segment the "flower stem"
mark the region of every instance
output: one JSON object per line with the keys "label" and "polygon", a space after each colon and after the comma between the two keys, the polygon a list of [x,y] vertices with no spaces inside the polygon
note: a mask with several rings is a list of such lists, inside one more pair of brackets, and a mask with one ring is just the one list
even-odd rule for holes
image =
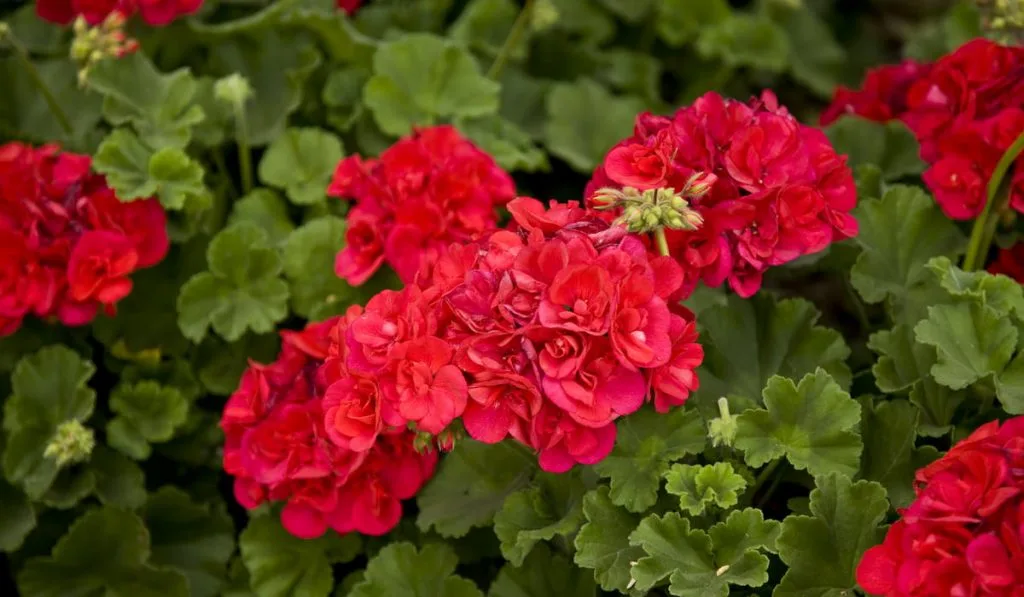
{"label": "flower stem", "polygon": [[236,135],[236,140],[239,157],[239,165],[242,184],[243,194],[248,194],[253,188],[253,173],[249,140],[244,103],[238,101],[235,105]]}
{"label": "flower stem", "polygon": [[494,61],[488,71],[486,76],[490,79],[497,80],[506,63],[513,48],[525,31],[529,22],[532,11],[534,0],[526,0],[524,7],[519,14]]}
{"label": "flower stem", "polygon": [[74,130],[69,118],[57,101],[53,93],[41,76],[35,65],[31,60],[28,52],[5,23],[0,23],[0,41],[6,40],[10,46],[37,89],[41,94],[58,123],[69,138],[73,137]]}
{"label": "flower stem", "polygon": [[1004,154],[996,166],[988,183],[986,201],[982,214],[975,220],[963,265],[964,271],[975,271],[983,266],[1002,212],[1006,209],[1011,194],[1012,178],[1008,175],[1013,163],[1024,150],[1024,132],[1022,132]]}
{"label": "flower stem", "polygon": [[751,496],[755,495],[757,492],[772,475],[781,463],[781,459],[776,459],[770,463],[760,472],[755,481],[751,490]]}
{"label": "flower stem", "polygon": [[663,227],[659,227],[654,230],[654,236],[658,249],[660,255],[665,256],[669,256],[670,254],[665,233]]}

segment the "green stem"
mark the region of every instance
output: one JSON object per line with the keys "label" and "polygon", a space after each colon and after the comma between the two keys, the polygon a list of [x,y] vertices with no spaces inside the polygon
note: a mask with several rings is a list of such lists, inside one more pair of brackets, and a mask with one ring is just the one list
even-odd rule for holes
{"label": "green stem", "polygon": [[486,76],[490,79],[497,80],[506,63],[513,48],[525,31],[529,22],[532,11],[534,0],[527,0],[519,14],[494,61],[488,71]]}
{"label": "green stem", "polygon": [[669,256],[670,254],[665,233],[663,227],[658,227],[653,232],[660,256]]}
{"label": "green stem", "polygon": [[777,459],[768,464],[759,474],[756,479],[751,490],[751,496],[757,493],[757,492],[772,475],[780,465],[782,459]]}
{"label": "green stem", "polygon": [[782,473],[774,477],[771,483],[758,501],[755,507],[760,509],[764,506],[780,484],[783,478]]}
{"label": "green stem", "polygon": [[241,174],[243,194],[248,194],[253,188],[253,172],[244,104],[240,102],[235,105],[236,135],[236,140],[238,148],[240,173]]}
{"label": "green stem", "polygon": [[57,101],[52,91],[42,78],[37,68],[31,60],[27,51],[10,30],[6,23],[0,23],[0,41],[6,40],[14,52],[37,89],[42,95],[49,108],[68,138],[72,138],[74,131],[69,118]]}
{"label": "green stem", "polygon": [[975,220],[963,265],[964,271],[975,271],[983,266],[1001,214],[1008,204],[1012,186],[1011,179],[1008,174],[1014,162],[1024,149],[1024,132],[1022,132],[1002,156],[992,174],[987,187],[987,199],[982,214]]}

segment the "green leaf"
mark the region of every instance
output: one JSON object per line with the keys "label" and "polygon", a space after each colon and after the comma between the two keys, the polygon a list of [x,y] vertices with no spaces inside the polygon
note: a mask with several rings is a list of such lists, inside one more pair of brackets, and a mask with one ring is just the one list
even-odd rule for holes
{"label": "green leaf", "polygon": [[834,330],[815,325],[820,315],[811,303],[800,299],[779,300],[762,292],[747,300],[729,295],[727,304],[713,306],[701,312],[702,343],[705,348],[705,358],[699,373],[702,388],[696,393],[697,405],[707,418],[718,416],[717,399],[728,396],[734,413],[759,404],[762,391],[769,379],[775,375],[798,379],[820,367],[826,371],[843,387],[849,386],[850,372],[844,361],[850,352],[841,335]]}
{"label": "green leaf", "polygon": [[18,589],[23,597],[66,597],[70,595],[97,595],[147,597],[189,597],[188,585],[184,576],[175,571],[154,566],[150,561],[150,535],[140,518],[133,513],[108,506],[88,512],[75,521],[53,549],[50,556],[30,558],[17,576]]}
{"label": "green leaf", "polygon": [[467,439],[459,442],[457,447],[443,459],[433,479],[417,496],[418,515],[417,526],[424,531],[433,529],[443,537],[462,537],[475,527],[489,525],[510,494],[526,486],[536,471],[536,462],[533,456],[509,442],[490,445]]}
{"label": "green leaf", "polygon": [[141,514],[152,537],[152,564],[175,569],[187,578],[190,597],[215,597],[226,583],[228,561],[235,549],[234,528],[230,518],[223,508],[194,502],[184,491],[172,486],[165,486],[150,496]]}
{"label": "green leaf", "polygon": [[[496,57],[504,44],[520,11],[520,7],[511,0],[472,0],[462,11],[457,19],[448,30],[449,37],[490,58]],[[526,57],[528,46],[528,36],[519,36],[509,48],[507,55],[510,60],[519,61]]]}
{"label": "green leaf", "polygon": [[745,489],[747,484],[743,477],[736,473],[732,465],[727,462],[718,462],[712,465],[691,465],[677,464],[672,466],[665,475],[666,481],[666,492],[679,496],[681,509],[695,516],[703,514],[706,507],[713,505],[726,510],[738,504],[738,497]]}
{"label": "green leaf", "polygon": [[268,244],[266,233],[252,223],[240,223],[222,230],[208,246],[207,259],[210,270],[193,276],[182,288],[178,297],[178,322],[183,334],[194,342],[202,341],[210,327],[229,342],[237,340],[248,330],[258,333],[270,332],[287,314],[288,286],[279,278],[282,268],[281,258]]}
{"label": "green leaf", "polygon": [[327,550],[331,543],[330,535],[314,540],[304,540],[289,534],[273,516],[260,516],[251,519],[239,538],[239,546],[242,559],[250,574],[250,586],[258,597],[278,597],[284,595],[299,595],[311,597],[326,597],[330,592],[334,581]]}
{"label": "green leaf", "polygon": [[110,408],[117,415],[107,424],[107,439],[112,446],[131,457],[140,460],[148,458],[151,452],[150,444],[169,441],[173,435],[174,430],[184,423],[188,414],[189,404],[184,395],[176,388],[163,386],[156,382],[147,380],[132,384],[123,383],[114,389],[110,401]]}
{"label": "green leaf", "polygon": [[536,544],[542,541],[549,541],[558,536],[569,538],[578,530],[583,521],[582,501],[586,488],[578,473],[557,475],[541,473],[532,486],[509,495],[501,509],[494,517],[494,531],[501,543],[502,554],[513,566],[521,566]]}
{"label": "green leaf", "polygon": [[326,80],[320,97],[327,108],[326,120],[334,129],[344,132],[349,131],[364,113],[364,107],[362,103],[362,90],[370,76],[369,72],[361,68],[345,67],[331,71]]}
{"label": "green leaf", "polygon": [[203,201],[207,201],[208,191],[203,183],[204,172],[201,165],[187,156],[180,148],[166,147],[155,152],[145,145],[136,134],[127,129],[122,128],[115,130],[103,140],[98,149],[93,164],[95,169],[106,176],[108,182],[122,201],[157,196],[164,207],[171,210],[181,210],[190,198]]}
{"label": "green leaf", "polygon": [[746,66],[779,73],[786,68],[790,51],[789,42],[784,31],[765,16],[734,12],[730,17],[704,29],[698,39],[696,46],[701,56],[720,60],[730,67]]}
{"label": "green leaf", "polygon": [[288,215],[288,204],[282,199],[278,193],[270,189],[258,188],[234,203],[228,221],[228,226],[245,222],[249,222],[261,228],[267,234],[268,242],[271,246],[280,246],[284,244],[295,227]]}
{"label": "green leaf", "polygon": [[549,169],[546,154],[533,143],[529,135],[511,122],[497,115],[488,115],[477,118],[457,120],[456,124],[459,130],[481,149],[493,157],[500,167],[509,171],[521,170],[530,172]]}
{"label": "green leaf", "polygon": [[936,347],[938,359],[930,371],[937,382],[955,390],[962,389],[989,375],[998,375],[1010,361],[1017,343],[1018,333],[1015,327],[1008,325],[996,310],[983,304],[973,303],[961,303],[953,305],[941,305],[927,308],[930,316],[915,327],[915,333],[918,341]]}
{"label": "green leaf", "polygon": [[482,593],[473,582],[453,574],[459,559],[448,545],[440,544],[428,544],[419,549],[409,543],[401,542],[388,545],[369,561],[363,581],[353,587],[348,597],[387,597],[399,595],[413,597],[484,597]]}
{"label": "green leaf", "polygon": [[968,301],[981,302],[994,309],[1002,316],[1013,314],[1020,318],[1024,318],[1024,289],[1018,282],[1004,275],[995,275],[984,271],[966,272],[957,267],[949,258],[943,256],[931,259],[926,266],[937,278],[942,288],[955,298]]}
{"label": "green leaf", "polygon": [[813,516],[792,515],[784,519],[777,543],[778,553],[789,569],[773,593],[773,597],[804,597],[811,595],[826,597],[839,597],[852,594],[855,585],[855,570],[863,551],[881,541],[884,530],[878,526],[885,516],[889,507],[884,488],[877,483],[865,481],[852,482],[842,475],[832,474],[816,478],[816,489],[810,493],[810,507]]}
{"label": "green leaf", "polygon": [[656,4],[657,17],[655,21],[658,34],[665,43],[673,47],[680,47],[700,35],[703,29],[717,25],[730,18],[731,10],[726,0],[663,0]]}
{"label": "green leaf", "polygon": [[297,109],[301,103],[303,86],[312,73],[321,62],[321,56],[307,37],[283,33],[267,28],[252,36],[233,36],[217,43],[211,47],[212,58],[218,73],[223,75],[238,73],[248,81],[254,92],[253,97],[245,104],[245,127],[251,146],[266,145],[284,133],[289,115]]}
{"label": "green leaf", "polygon": [[640,23],[650,14],[651,10],[657,2],[654,0],[600,0],[601,3],[611,12],[628,22],[633,23]]}
{"label": "green leaf", "polygon": [[269,363],[276,359],[280,346],[280,337],[274,333],[255,335],[250,333],[243,336],[240,340],[230,343],[226,343],[215,336],[209,336],[200,347],[199,355],[202,365],[198,372],[200,381],[209,393],[225,396],[230,395],[238,386],[241,377],[251,359],[261,363]]}
{"label": "green leaf", "polygon": [[593,578],[588,572],[575,566],[561,554],[554,553],[543,543],[534,549],[520,568],[510,564],[504,564],[488,591],[488,597],[594,597],[596,590]]}
{"label": "green leaf", "polygon": [[[70,139],[41,96],[31,77],[26,75],[23,64],[15,56],[0,59],[0,77],[4,82],[4,101],[0,103],[0,131],[5,137],[26,139],[40,143],[59,142],[70,150],[89,152],[94,148],[96,129],[101,117],[100,110],[102,98],[79,87],[77,80],[77,66],[68,58],[37,60],[33,62],[40,78],[51,92],[57,103],[67,116],[75,136]],[[31,19],[38,23],[43,22],[32,12]],[[24,37],[18,32],[19,39],[24,41]],[[61,45],[65,54],[67,45]]]}
{"label": "green leaf", "polygon": [[4,479],[0,477],[0,552],[13,552],[19,549],[30,532],[36,527],[37,519],[33,508],[27,496],[17,488],[10,485]]}
{"label": "green leaf", "polygon": [[862,225],[857,240],[863,249],[851,271],[851,283],[867,303],[882,302],[888,295],[899,301],[906,301],[911,288],[918,284],[927,273],[924,266],[933,256],[958,254],[963,248],[965,239],[955,224],[944,216],[933,200],[917,187],[898,185],[890,188],[882,199],[872,199],[859,203],[855,215]]}
{"label": "green leaf", "polygon": [[500,116],[507,120],[526,133],[533,140],[542,140],[544,136],[544,129],[546,121],[545,110],[547,95],[552,85],[547,81],[530,76],[515,68],[509,67],[502,72],[501,87]]}
{"label": "green leaf", "polygon": [[[778,3],[770,6],[773,18],[785,33],[789,41],[787,45],[789,50],[788,59],[790,70],[794,78],[824,99],[831,99],[834,90],[842,81],[843,70],[848,61],[845,50],[836,40],[827,23],[820,18],[811,7],[803,5],[784,5]],[[917,161],[915,140],[913,158]]]}
{"label": "green leaf", "polygon": [[334,264],[337,253],[345,246],[345,221],[333,216],[324,216],[308,222],[296,230],[289,236],[284,249],[284,271],[290,282],[292,307],[296,313],[309,319],[320,319],[340,312],[352,302],[351,298],[359,292],[334,273]]}
{"label": "green leaf", "polygon": [[600,81],[607,84],[617,91],[624,93],[634,93],[653,103],[660,102],[661,88],[663,73],[661,62],[656,58],[647,54],[625,50],[614,49],[601,53],[602,68],[596,73]]}
{"label": "green leaf", "polygon": [[203,110],[193,102],[198,87],[197,82],[188,69],[180,69],[167,74],[159,73],[144,52],[134,52],[117,60],[101,60],[91,67],[88,76],[88,86],[104,96],[103,113],[105,118],[116,126],[131,124],[144,143],[154,148],[183,149],[191,141],[191,128],[205,120]]}
{"label": "green leaf", "polygon": [[135,462],[122,454],[105,446],[98,446],[93,453],[90,460],[90,467],[96,479],[95,493],[103,504],[129,509],[134,509],[146,502],[145,480],[143,471]]}
{"label": "green leaf", "polygon": [[[883,123],[876,122],[854,115],[846,115],[825,129],[826,134],[837,151],[849,156],[848,164],[854,168],[864,165],[873,164],[881,169],[884,181],[892,181],[907,176],[920,174],[926,166],[919,156],[919,145],[913,133],[900,120]],[[919,192],[918,187],[911,187]]]}
{"label": "green leaf", "polygon": [[260,180],[265,184],[283,189],[290,200],[297,205],[310,205],[324,200],[327,185],[335,168],[344,155],[341,141],[331,133],[317,128],[291,128],[271,143],[260,161],[258,171]]}
{"label": "green leaf", "polygon": [[366,106],[371,110],[378,125],[386,133],[397,136],[408,134],[414,125],[430,125],[456,117],[474,117],[495,113],[498,108],[499,85],[483,76],[469,53],[461,47],[443,38],[428,34],[408,34],[380,46],[373,59],[374,73],[365,86],[363,96]]}
{"label": "green leaf", "polygon": [[[589,172],[600,163],[607,151],[622,139],[630,135],[635,116],[644,109],[644,101],[632,96],[617,97],[610,94],[599,84],[589,79],[580,79],[573,83],[558,83],[553,86],[547,96],[546,103],[547,122],[544,128],[545,143],[552,154],[564,160],[575,169],[582,172]],[[596,114],[602,115],[597,120],[591,117]]]}
{"label": "green leaf", "polygon": [[1024,352],[1020,352],[1017,356],[995,380],[996,393],[1003,407],[1009,414],[1016,415],[1024,414]]}
{"label": "green leaf", "polygon": [[861,402],[862,410],[861,430],[864,442],[864,451],[862,457],[861,475],[864,479],[880,483],[887,491],[890,502],[896,508],[905,508],[912,502],[915,496],[913,485],[915,471],[933,460],[939,455],[935,447],[927,446],[917,449],[915,441],[920,412],[915,406],[904,400],[883,401],[873,405],[871,398],[863,398]]}
{"label": "green leaf", "polygon": [[749,410],[739,415],[735,447],[743,451],[748,466],[760,467],[775,459],[785,456],[796,469],[807,470],[812,476],[836,472],[852,475],[857,472],[863,445],[860,435],[854,430],[860,420],[860,408],[826,371],[820,369],[803,377],[798,384],[787,378],[777,376],[770,379],[763,393],[765,408]]}
{"label": "green leaf", "polygon": [[631,572],[639,590],[649,590],[667,577],[670,582],[669,593],[681,597],[727,597],[730,585],[759,587],[768,581],[768,559],[760,550],[773,551],[780,524],[775,521],[764,521],[762,512],[752,509],[732,512],[727,520],[714,525],[708,532],[690,528],[690,520],[683,518],[677,513],[669,513],[663,516],[651,515],[644,519],[630,537],[631,543],[642,547],[647,555],[636,562]]}
{"label": "green leaf", "polygon": [[92,414],[95,404],[95,392],[86,386],[95,371],[95,367],[72,350],[62,345],[53,345],[20,359],[11,376],[12,394],[4,405],[3,427],[7,434],[6,445],[3,455],[3,470],[7,480],[20,487],[32,500],[42,497],[56,481],[59,470],[55,458],[43,456],[47,446],[53,438],[60,424],[71,420],[83,422]]}
{"label": "green leaf", "polygon": [[963,400],[963,396],[935,382],[929,373],[937,360],[936,350],[932,346],[917,342],[913,328],[902,322],[892,329],[876,332],[870,336],[868,346],[880,356],[872,369],[878,388],[884,392],[895,393],[910,390],[910,400],[919,407],[921,414],[919,433],[931,436],[940,436],[948,431],[956,409]]}
{"label": "green leaf", "polygon": [[609,456],[595,465],[595,471],[603,477],[610,479],[610,496],[613,502],[634,512],[643,512],[655,504],[663,475],[668,470],[669,464],[687,455],[700,453],[706,445],[706,432],[700,416],[695,410],[678,408],[662,415],[648,407],[619,420],[615,447]]}
{"label": "green leaf", "polygon": [[640,517],[614,504],[609,496],[609,487],[602,486],[584,495],[583,510],[587,522],[581,528],[574,541],[576,552],[573,561],[580,567],[593,569],[595,579],[605,591],[627,592],[631,579],[630,572],[631,566],[644,552],[640,547],[630,544],[629,536],[640,524]]}

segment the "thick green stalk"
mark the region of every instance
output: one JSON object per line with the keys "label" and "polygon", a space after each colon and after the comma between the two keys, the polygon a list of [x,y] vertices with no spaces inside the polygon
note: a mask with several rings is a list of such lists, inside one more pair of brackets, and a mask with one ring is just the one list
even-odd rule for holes
{"label": "thick green stalk", "polygon": [[1006,208],[1010,197],[1012,184],[1009,173],[1014,162],[1024,149],[1024,132],[1022,132],[1004,154],[998,163],[988,183],[986,201],[982,214],[975,220],[963,265],[964,271],[973,271],[983,267],[1001,214]]}
{"label": "thick green stalk", "polygon": [[73,136],[73,127],[68,116],[58,103],[53,93],[43,79],[24,46],[16,38],[6,23],[0,23],[0,41],[6,40],[12,49],[34,85],[41,94],[58,123],[69,138]]}
{"label": "thick green stalk", "polygon": [[534,0],[527,0],[524,6],[519,14],[503,44],[497,56],[489,69],[486,76],[493,80],[497,80],[513,48],[525,31],[530,21]]}
{"label": "thick green stalk", "polygon": [[653,232],[660,256],[669,256],[670,254],[664,229],[663,227],[658,227]]}
{"label": "thick green stalk", "polygon": [[239,164],[242,183],[243,194],[247,194],[253,189],[254,183],[252,161],[244,103],[238,101],[235,105],[236,139],[237,147],[239,155]]}

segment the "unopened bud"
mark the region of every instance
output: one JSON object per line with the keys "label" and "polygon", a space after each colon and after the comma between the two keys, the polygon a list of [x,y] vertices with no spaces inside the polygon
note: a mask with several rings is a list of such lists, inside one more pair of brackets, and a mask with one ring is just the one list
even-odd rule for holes
{"label": "unopened bud", "polygon": [[251,86],[246,78],[237,73],[233,73],[214,82],[214,94],[217,99],[234,106],[239,106],[244,104],[251,96],[253,92]]}
{"label": "unopened bud", "polygon": [[76,37],[86,33],[88,28],[88,24],[83,16],[78,16],[75,20],[73,24],[73,31]]}
{"label": "unopened bud", "polygon": [[709,432],[708,434],[712,441],[713,446],[717,447],[722,445],[727,446],[731,446],[734,440],[738,430],[738,425],[732,414],[730,413],[728,401],[725,397],[721,397],[718,402],[720,417],[713,419],[709,422]]}
{"label": "unopened bud", "polygon": [[530,17],[530,24],[533,31],[538,32],[546,29],[553,25],[558,21],[560,14],[557,8],[551,0],[538,0],[534,3]]}
{"label": "unopened bud", "polygon": [[697,172],[689,178],[684,189],[685,194],[692,198],[699,198],[707,193],[717,180],[717,176],[708,172]]}
{"label": "unopened bud", "polygon": [[440,451],[446,453],[450,452],[455,446],[457,437],[455,432],[449,429],[446,429],[437,436],[437,445]]}
{"label": "unopened bud", "polygon": [[44,450],[44,457],[55,460],[58,468],[87,460],[96,444],[93,431],[85,426],[78,420],[72,419],[62,423],[58,426],[54,436]]}

